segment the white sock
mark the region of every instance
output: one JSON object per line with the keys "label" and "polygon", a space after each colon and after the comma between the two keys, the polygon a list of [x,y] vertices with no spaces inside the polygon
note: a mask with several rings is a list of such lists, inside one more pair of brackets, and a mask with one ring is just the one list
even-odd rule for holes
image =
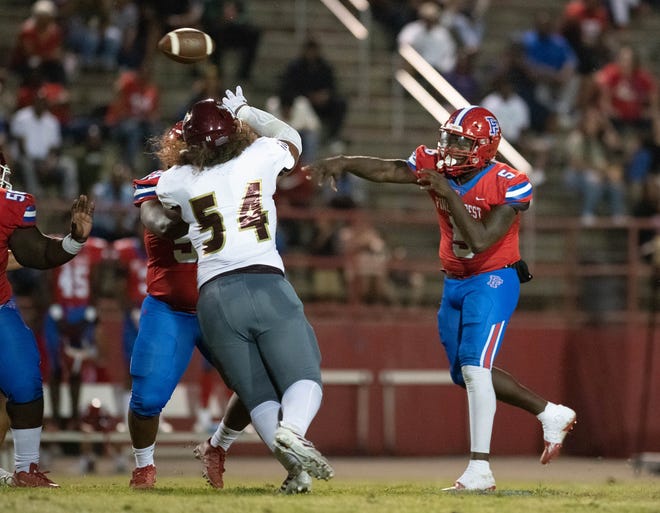
{"label": "white sock", "polygon": [[278,426],[281,404],[275,401],[267,401],[258,405],[250,411],[251,420],[253,426],[261,438],[272,452],[274,449],[274,444],[275,432]]}
{"label": "white sock", "polygon": [[466,387],[468,399],[471,445],[471,452],[490,453],[490,445],[493,425],[496,408],[496,398],[490,370],[482,367],[474,366],[462,366],[462,372]]}
{"label": "white sock", "polygon": [[210,444],[214,447],[220,447],[226,452],[232,444],[238,437],[241,433],[241,431],[237,431],[227,427],[222,420],[216,431],[212,436],[210,440]]}
{"label": "white sock", "polygon": [[537,415],[537,417],[542,423],[544,419],[544,417],[548,415],[548,411],[552,409],[557,406],[556,404],[549,401],[548,401],[543,411]]}
{"label": "white sock", "polygon": [[136,468],[140,468],[145,467],[149,465],[154,465],[155,443],[147,447],[138,449],[133,446],[133,451],[135,458]]}
{"label": "white sock", "polygon": [[31,463],[39,463],[40,449],[40,436],[43,428],[40,426],[36,428],[22,429],[11,429],[14,446],[15,472],[28,472]]}
{"label": "white sock", "polygon": [[312,421],[316,415],[320,407],[322,398],[322,390],[317,382],[310,380],[301,380],[292,384],[284,393],[282,399],[282,423],[290,427],[299,435],[304,436]]}
{"label": "white sock", "polygon": [[490,471],[490,466],[489,461],[485,460],[474,460],[470,459],[467,469],[468,470],[476,472],[480,474],[486,473]]}

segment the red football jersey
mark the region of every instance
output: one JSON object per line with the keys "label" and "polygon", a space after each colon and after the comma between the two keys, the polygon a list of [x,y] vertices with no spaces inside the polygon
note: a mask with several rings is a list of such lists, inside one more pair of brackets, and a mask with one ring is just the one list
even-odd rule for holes
{"label": "red football jersey", "polygon": [[36,222],[36,211],[35,202],[33,196],[29,194],[0,188],[0,212],[2,213],[0,217],[0,305],[5,303],[11,298],[12,290],[6,271],[8,260],[8,253],[9,249],[8,242],[11,235],[17,229],[35,226]]}
{"label": "red football jersey", "polygon": [[[482,253],[474,254],[465,242],[459,229],[454,224],[445,202],[434,193],[430,192],[436,206],[441,236],[439,254],[443,269],[450,274],[461,277],[465,277],[502,268],[519,260],[519,235],[520,217],[517,216],[507,233],[497,242]],[[494,161],[466,183],[458,184],[455,180],[448,178],[452,188],[458,193],[471,216],[478,220],[484,219],[494,207],[505,204],[523,210],[527,208],[532,198],[532,186],[527,176],[503,163]],[[436,169],[438,158],[437,151],[420,145],[407,161],[414,172],[420,169]]]}
{"label": "red football jersey", "polygon": [[[195,313],[198,296],[197,283],[197,256],[191,243],[187,236],[174,241],[158,237],[145,229],[144,236],[145,245],[147,256],[147,290],[150,295],[168,304],[175,310]],[[139,206],[144,202],[152,200],[159,201],[156,192],[156,186],[163,171],[156,171],[141,179],[134,180],[134,205]]]}
{"label": "red football jersey", "polygon": [[127,290],[128,300],[134,307],[139,307],[147,294],[147,257],[145,249],[141,240],[136,237],[129,237],[116,240],[113,244],[113,255],[127,271]]}
{"label": "red football jersey", "polygon": [[53,269],[53,302],[67,308],[71,308],[85,306],[91,303],[92,288],[91,277],[94,267],[107,258],[108,244],[104,239],[89,237],[81,251],[71,260],[65,264]]}

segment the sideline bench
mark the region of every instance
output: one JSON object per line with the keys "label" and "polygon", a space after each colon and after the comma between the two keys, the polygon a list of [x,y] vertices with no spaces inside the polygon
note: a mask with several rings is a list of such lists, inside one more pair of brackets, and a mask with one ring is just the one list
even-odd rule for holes
{"label": "sideline bench", "polygon": [[[356,405],[357,413],[356,430],[359,449],[366,449],[369,433],[369,389],[373,379],[372,371],[361,369],[322,369],[322,379],[325,386],[355,386],[357,395]],[[42,444],[61,443],[112,443],[127,445],[131,442],[129,433],[116,431],[105,433],[62,430],[63,431],[43,431],[41,438]],[[111,415],[121,416],[121,407],[117,404],[119,397],[117,384],[111,383],[83,384],[81,389],[80,405],[86,405],[97,397]],[[191,399],[190,385],[181,382],[176,388],[171,399],[163,410],[162,419],[194,419],[195,411]],[[194,447],[206,434],[192,431],[175,431],[171,432],[159,432],[158,437],[159,447],[176,444]],[[0,449],[0,466],[4,468],[12,468],[11,431],[9,431],[5,442]],[[67,385],[63,383],[61,391],[61,402],[63,414],[70,411],[70,405]],[[255,432],[245,432],[236,441],[242,443],[251,443],[262,442]],[[51,417],[48,395],[48,386],[44,384],[45,410],[45,418]]]}

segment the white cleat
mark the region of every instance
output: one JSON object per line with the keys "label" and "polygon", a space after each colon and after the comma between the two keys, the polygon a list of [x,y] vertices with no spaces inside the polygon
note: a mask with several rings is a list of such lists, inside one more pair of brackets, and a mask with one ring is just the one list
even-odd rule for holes
{"label": "white cleat", "polygon": [[568,407],[549,403],[543,413],[539,416],[543,427],[544,446],[544,450],[540,458],[541,464],[546,464],[559,455],[565,437],[573,428],[576,422],[576,415],[575,411]]}
{"label": "white cleat", "polygon": [[7,471],[7,470],[0,468],[0,487],[14,487],[13,473]]}
{"label": "white cleat", "polygon": [[290,475],[285,479],[280,488],[280,492],[284,494],[297,494],[310,493],[312,489],[312,480],[310,476],[307,472],[303,471],[296,475]]}
{"label": "white cleat", "polygon": [[468,468],[456,481],[452,487],[445,488],[441,491],[494,491],[496,488],[496,483],[492,471],[488,470],[487,472],[478,472]]}
{"label": "white cleat", "polygon": [[313,444],[287,427],[280,424],[275,433],[275,444],[274,453],[276,457],[283,465],[286,469],[289,475],[297,475],[304,471],[313,477],[319,479],[330,480],[334,475],[334,471],[324,456],[315,448]]}

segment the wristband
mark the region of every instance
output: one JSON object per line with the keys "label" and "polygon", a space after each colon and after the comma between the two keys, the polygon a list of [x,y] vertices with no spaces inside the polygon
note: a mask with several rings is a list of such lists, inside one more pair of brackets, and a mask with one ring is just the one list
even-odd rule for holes
{"label": "wristband", "polygon": [[71,234],[67,234],[62,240],[62,249],[68,253],[74,255],[78,254],[83,247],[84,243],[79,242],[72,238]]}

